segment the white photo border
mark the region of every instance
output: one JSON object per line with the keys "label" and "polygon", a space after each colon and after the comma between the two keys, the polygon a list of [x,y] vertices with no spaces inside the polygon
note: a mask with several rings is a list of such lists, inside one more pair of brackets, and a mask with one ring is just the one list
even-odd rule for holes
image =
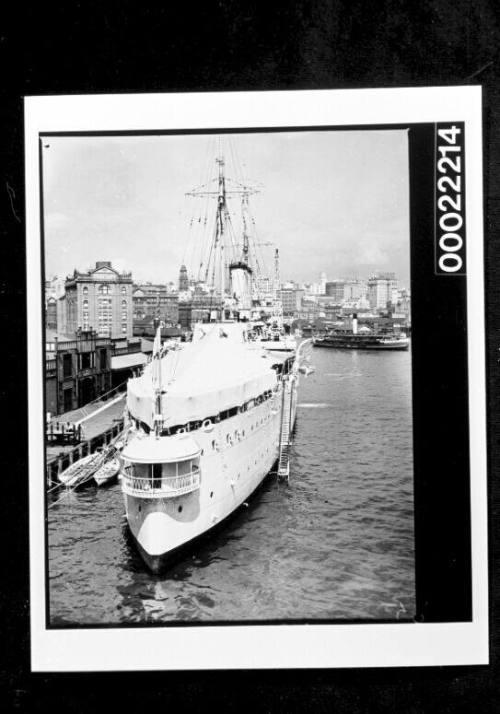
{"label": "white photo border", "polygon": [[[30,583],[31,665],[33,672],[309,668],[392,667],[488,664],[487,492],[483,248],[482,151],[481,89],[477,86],[423,88],[166,94],[90,95],[27,97],[25,103],[26,232],[28,335]],[[460,623],[338,624],[274,624],[138,628],[134,627],[54,630],[46,628],[46,568],[44,506],[43,376],[39,135],[48,132],[123,132],[277,127],[364,126],[464,121],[466,130],[467,321],[469,393],[471,531],[473,621]]]}

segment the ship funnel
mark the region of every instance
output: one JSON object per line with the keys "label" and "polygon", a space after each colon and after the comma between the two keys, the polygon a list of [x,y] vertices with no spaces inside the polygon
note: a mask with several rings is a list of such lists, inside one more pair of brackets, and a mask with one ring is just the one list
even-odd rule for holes
{"label": "ship funnel", "polygon": [[357,334],[358,328],[358,324],[357,315],[355,312],[352,317],[352,332],[353,334]]}

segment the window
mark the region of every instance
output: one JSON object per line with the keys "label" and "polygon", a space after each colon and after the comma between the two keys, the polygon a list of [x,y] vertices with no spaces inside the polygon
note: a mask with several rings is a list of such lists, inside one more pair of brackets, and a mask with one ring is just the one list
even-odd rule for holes
{"label": "window", "polygon": [[127,301],[126,299],[122,299],[121,303],[123,308],[127,306]]}
{"label": "window", "polygon": [[133,466],[133,474],[135,478],[148,478],[149,474],[149,470],[150,466],[148,464],[134,463]]}
{"label": "window", "polygon": [[126,286],[122,286],[121,288],[121,292],[122,294],[126,294],[127,291]]}
{"label": "window", "polygon": [[109,294],[110,292],[110,286],[106,284],[100,284],[98,290],[99,293],[102,294]]}
{"label": "window", "polygon": [[152,472],[153,488],[161,488],[162,468],[162,463],[153,463],[152,466]]}
{"label": "window", "polygon": [[63,357],[63,377],[71,377],[72,373],[72,355],[70,354],[64,354]]}
{"label": "window", "polygon": [[80,369],[87,369],[91,368],[92,364],[91,354],[90,352],[80,353]]}
{"label": "window", "polygon": [[82,291],[84,295],[88,294],[88,288],[87,286],[83,286]]}

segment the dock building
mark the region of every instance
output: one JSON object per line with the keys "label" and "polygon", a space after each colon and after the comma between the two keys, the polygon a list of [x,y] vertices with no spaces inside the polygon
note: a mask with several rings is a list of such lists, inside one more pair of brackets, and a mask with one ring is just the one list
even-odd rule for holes
{"label": "dock building", "polygon": [[64,295],[59,299],[58,320],[58,329],[69,336],[76,335],[78,330],[84,332],[95,331],[99,337],[113,339],[133,336],[132,273],[121,273],[114,269],[109,261],[97,261],[95,268],[83,273],[75,269],[74,274],[66,279]]}

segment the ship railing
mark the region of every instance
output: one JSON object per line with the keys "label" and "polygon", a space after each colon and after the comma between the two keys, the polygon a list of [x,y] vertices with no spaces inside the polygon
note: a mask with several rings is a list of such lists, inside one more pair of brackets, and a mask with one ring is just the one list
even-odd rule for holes
{"label": "ship railing", "polygon": [[189,474],[167,477],[149,478],[132,476],[126,472],[122,473],[122,479],[123,489],[126,494],[146,498],[174,498],[191,492],[200,488],[200,468],[194,466]]}

